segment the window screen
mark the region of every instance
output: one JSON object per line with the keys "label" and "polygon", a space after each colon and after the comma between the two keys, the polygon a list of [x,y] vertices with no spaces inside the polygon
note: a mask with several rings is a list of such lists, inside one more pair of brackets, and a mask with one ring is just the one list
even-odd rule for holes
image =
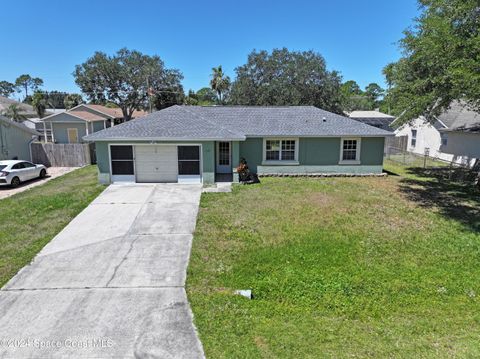
{"label": "window screen", "polygon": [[178,175],[200,175],[200,146],[178,146]]}
{"label": "window screen", "polygon": [[134,175],[133,147],[131,146],[120,145],[110,146],[111,157],[112,161],[111,160],[112,170],[112,175]]}

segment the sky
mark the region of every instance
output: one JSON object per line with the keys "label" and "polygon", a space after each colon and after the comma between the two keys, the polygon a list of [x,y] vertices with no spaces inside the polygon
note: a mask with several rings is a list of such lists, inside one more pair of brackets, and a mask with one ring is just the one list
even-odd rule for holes
{"label": "sky", "polygon": [[344,81],[356,80],[362,88],[373,81],[385,86],[381,68],[401,57],[398,45],[403,30],[412,25],[413,18],[419,14],[416,0],[275,0],[172,1],[136,0],[44,0],[11,0],[3,2],[0,14],[0,28],[2,35],[2,49],[0,53],[0,79],[12,82],[20,75],[25,73],[44,79],[44,89],[71,92],[79,92],[72,75],[76,64],[81,64],[97,50],[112,54],[122,47],[138,50],[149,55],[159,55],[167,67],[179,69],[184,75],[183,84],[186,92],[208,86],[212,67],[222,65],[226,73],[234,80],[236,67],[246,63],[248,54],[253,50],[269,50],[285,47],[294,51],[313,50],[321,54],[326,60],[328,69],[340,71]]}

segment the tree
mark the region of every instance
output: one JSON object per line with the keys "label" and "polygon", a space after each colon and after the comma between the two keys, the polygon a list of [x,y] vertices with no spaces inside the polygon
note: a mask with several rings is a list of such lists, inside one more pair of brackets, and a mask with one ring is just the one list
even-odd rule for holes
{"label": "tree", "polygon": [[202,88],[196,92],[196,96],[198,99],[198,104],[203,106],[208,105],[214,105],[217,99],[217,96],[214,90],[210,88],[206,87],[205,87],[203,88]]}
{"label": "tree", "polygon": [[380,98],[384,95],[385,91],[385,90],[381,88],[378,84],[374,83],[369,83],[365,88],[364,95],[368,98],[371,103],[373,108],[378,107]]}
{"label": "tree", "polygon": [[81,95],[79,94],[68,94],[64,97],[64,101],[63,104],[65,109],[70,109],[83,103],[83,99]]}
{"label": "tree", "polygon": [[356,110],[372,110],[373,106],[370,101],[365,95],[355,80],[349,80],[342,84],[340,89],[341,93],[342,101],[342,109],[346,112],[350,112]]}
{"label": "tree", "polygon": [[153,94],[153,99],[151,96],[150,100],[158,111],[159,110],[175,105],[183,104],[185,96],[183,87],[181,84],[181,77],[178,76],[178,72],[172,71],[167,73],[165,82],[170,85],[162,90],[158,91],[154,91],[150,94]]}
{"label": "tree", "polygon": [[403,57],[396,63],[387,65],[384,72],[391,87],[386,96],[392,101],[392,107],[395,114],[402,114],[400,121],[405,122],[422,115],[430,120],[447,109],[453,100],[461,99],[469,103],[473,109],[480,110],[480,70],[478,58],[480,58],[480,12],[477,0],[419,0],[421,15],[415,19],[414,28],[404,31],[404,36],[399,45],[403,51]]}
{"label": "tree", "polygon": [[3,115],[12,120],[17,122],[21,122],[26,119],[26,117],[23,113],[24,111],[19,105],[15,104],[10,104],[7,108],[3,113]]}
{"label": "tree", "polygon": [[0,81],[0,95],[3,96],[8,97],[15,92],[15,86],[14,84],[7,81]]}
{"label": "tree", "polygon": [[184,100],[184,104],[187,105],[194,106],[198,105],[199,102],[197,94],[191,89],[188,92],[188,93]]}
{"label": "tree", "polygon": [[231,84],[230,78],[224,74],[221,64],[220,66],[212,68],[212,72],[210,84],[211,88],[216,92],[217,96],[217,103],[222,104],[224,103],[226,93],[229,91]]}
{"label": "tree", "polygon": [[237,75],[232,87],[229,102],[233,104],[246,105],[312,105],[337,113],[342,113],[341,103],[342,99],[340,90],[341,78],[338,72],[327,70],[324,58],[319,54],[312,51],[295,52],[284,49],[274,49],[271,54],[266,51],[252,51],[248,56],[247,63],[235,69]]}
{"label": "tree", "polygon": [[122,109],[125,122],[130,120],[134,110],[149,107],[149,98],[162,91],[178,87],[183,77],[177,69],[166,69],[163,62],[158,55],[151,56],[145,55],[138,51],[123,48],[111,57],[102,52],[97,52],[83,64],[76,66],[74,73],[75,81],[87,98],[92,102],[99,103],[112,102]]}
{"label": "tree", "polygon": [[47,102],[47,108],[51,108],[55,109],[64,108],[64,101],[66,97],[68,94],[65,92],[53,91],[49,91],[51,92],[44,92]]}
{"label": "tree", "polygon": [[36,112],[39,118],[43,118],[45,114],[47,106],[47,94],[39,91],[37,91],[33,94],[32,99],[32,105]]}
{"label": "tree", "polygon": [[33,78],[28,74],[24,74],[20,76],[15,80],[15,86],[18,92],[20,92],[24,91],[25,93],[25,97],[28,97],[28,89],[30,89],[34,91],[37,91],[42,85],[43,87],[43,80],[39,78]]}
{"label": "tree", "polygon": [[355,95],[362,95],[363,93],[360,87],[357,83],[357,82],[353,80],[348,80],[350,81],[347,81],[341,85],[341,90],[342,94],[344,94],[348,96]]}

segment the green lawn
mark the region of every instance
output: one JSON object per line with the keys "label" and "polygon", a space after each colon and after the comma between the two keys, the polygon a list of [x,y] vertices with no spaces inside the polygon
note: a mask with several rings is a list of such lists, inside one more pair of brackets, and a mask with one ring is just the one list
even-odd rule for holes
{"label": "green lawn", "polygon": [[[188,273],[187,290],[207,358],[427,358],[480,357],[480,194],[465,185],[441,182],[422,168],[405,168],[389,163],[387,169],[402,175],[391,175],[386,178],[335,178],[313,179],[291,178],[265,178],[260,185],[236,186],[231,194],[203,193]],[[250,300],[232,294],[232,290],[252,288],[255,298]]]}
{"label": "green lawn", "polygon": [[0,200],[0,288],[24,266],[29,263],[38,252],[106,187],[98,184],[96,166],[88,166],[52,180],[43,185],[35,187],[5,199]]}

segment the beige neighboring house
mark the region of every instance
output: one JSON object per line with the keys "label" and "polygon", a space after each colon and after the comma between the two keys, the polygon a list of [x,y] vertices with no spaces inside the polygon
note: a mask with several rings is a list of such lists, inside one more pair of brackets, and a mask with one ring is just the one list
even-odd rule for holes
{"label": "beige neighboring house", "polygon": [[[78,143],[83,142],[82,137],[113,126],[123,121],[123,114],[120,108],[111,108],[100,105],[88,104],[82,104],[63,112],[54,114],[43,118],[42,121],[46,128],[51,128],[51,138],[44,138],[44,140],[56,143]],[[145,111],[134,111],[132,119],[145,115]]]}
{"label": "beige neighboring house", "polygon": [[421,117],[399,127],[395,132],[396,136],[408,136],[408,141],[407,150],[414,153],[422,155],[427,154],[431,157],[440,159],[445,161],[472,166],[478,158],[480,160],[480,114],[470,109],[467,104],[461,101],[455,101],[448,110],[436,118],[434,122],[430,123]]}

